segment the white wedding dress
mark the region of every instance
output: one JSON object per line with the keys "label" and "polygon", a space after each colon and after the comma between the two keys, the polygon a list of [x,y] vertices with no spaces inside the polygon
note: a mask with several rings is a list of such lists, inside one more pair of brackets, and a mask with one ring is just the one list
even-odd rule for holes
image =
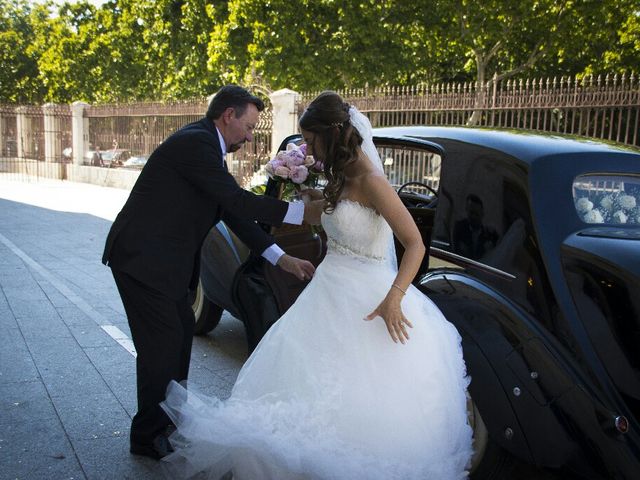
{"label": "white wedding dress", "polygon": [[196,477],[216,479],[232,469],[234,480],[299,479],[390,480],[459,479],[467,476],[465,469],[472,455],[472,433],[466,415],[466,389],[468,384],[458,332],[432,302],[411,285],[402,302],[403,313],[413,324],[407,344],[393,342],[381,317],[367,322],[363,318],[375,309],[388,292],[397,273],[386,259],[391,232],[388,223],[374,211],[351,200],[340,201],[332,214],[322,216],[322,223],[328,238],[328,252],[312,280],[293,305],[269,330],[240,372],[229,399],[223,401],[196,394],[173,382],[163,406],[179,429],[171,439],[179,448],[166,459],[171,478],[185,478],[202,471],[207,472]]}

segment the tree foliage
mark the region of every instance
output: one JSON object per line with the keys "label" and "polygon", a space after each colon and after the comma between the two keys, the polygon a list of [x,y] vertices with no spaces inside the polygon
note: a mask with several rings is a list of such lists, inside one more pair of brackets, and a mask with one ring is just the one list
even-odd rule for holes
{"label": "tree foliage", "polygon": [[640,8],[635,0],[488,0],[481,2],[469,0],[299,0],[110,0],[98,8],[85,0],[56,4],[51,1],[36,4],[23,0],[0,0],[0,102],[66,102],[82,100],[94,103],[139,100],[169,100],[208,95],[224,83],[237,82],[268,90],[287,87],[301,91],[449,81],[484,81],[521,74],[545,76],[640,71]]}
{"label": "tree foliage", "polygon": [[40,100],[47,90],[38,83],[38,57],[30,46],[34,40],[35,34],[33,25],[41,22],[32,19],[32,7],[24,0],[0,0],[0,98],[6,102],[35,102]]}

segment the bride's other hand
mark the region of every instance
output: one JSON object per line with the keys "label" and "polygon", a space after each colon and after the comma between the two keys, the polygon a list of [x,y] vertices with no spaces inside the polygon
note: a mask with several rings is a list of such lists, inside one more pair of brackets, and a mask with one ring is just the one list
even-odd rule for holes
{"label": "bride's other hand", "polygon": [[310,188],[309,189],[301,190],[298,195],[305,203],[313,201],[322,200],[324,199],[323,190]]}
{"label": "bride's other hand", "polygon": [[385,298],[376,309],[364,319],[370,321],[379,316],[384,320],[388,331],[393,341],[397,343],[399,341],[403,344],[410,339],[406,328],[413,328],[412,324],[404,315],[401,308],[401,301],[403,294],[401,291],[392,288]]}
{"label": "bride's other hand", "polygon": [[301,280],[308,280],[312,278],[315,272],[315,267],[311,262],[291,256],[287,254],[283,254],[280,258],[277,263],[278,266],[284,270],[294,275]]}

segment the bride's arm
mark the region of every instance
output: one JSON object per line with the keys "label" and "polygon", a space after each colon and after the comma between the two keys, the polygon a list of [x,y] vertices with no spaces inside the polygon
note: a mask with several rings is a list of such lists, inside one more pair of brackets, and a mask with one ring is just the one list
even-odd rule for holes
{"label": "bride's arm", "polygon": [[377,316],[382,317],[394,342],[400,341],[404,343],[409,337],[406,326],[412,327],[411,323],[404,315],[401,309],[401,300],[419,269],[426,250],[415,222],[395,191],[383,175],[369,175],[362,184],[365,194],[375,209],[384,217],[405,250],[397,275],[387,294],[380,304],[366,319],[371,320]]}

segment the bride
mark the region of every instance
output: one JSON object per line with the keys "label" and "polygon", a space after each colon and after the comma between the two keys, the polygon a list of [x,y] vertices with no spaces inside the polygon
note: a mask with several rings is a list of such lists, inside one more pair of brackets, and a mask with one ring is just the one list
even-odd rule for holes
{"label": "bride", "polygon": [[[200,396],[173,382],[162,405],[178,428],[171,438],[176,451],[164,459],[172,478],[187,478],[202,472],[197,478],[217,479],[232,470],[234,480],[334,479],[357,480],[461,479],[467,476],[466,468],[472,453],[472,431],[467,422],[466,401],[467,379],[458,332],[430,300],[411,285],[425,252],[417,226],[383,173],[367,118],[333,92],[324,92],[313,100],[298,122],[309,153],[323,162],[328,183],[320,198],[311,202],[316,222],[321,222],[328,238],[328,250],[314,277],[291,308],[269,330],[241,370],[228,400]],[[394,264],[393,233],[406,249],[399,268]]]}

